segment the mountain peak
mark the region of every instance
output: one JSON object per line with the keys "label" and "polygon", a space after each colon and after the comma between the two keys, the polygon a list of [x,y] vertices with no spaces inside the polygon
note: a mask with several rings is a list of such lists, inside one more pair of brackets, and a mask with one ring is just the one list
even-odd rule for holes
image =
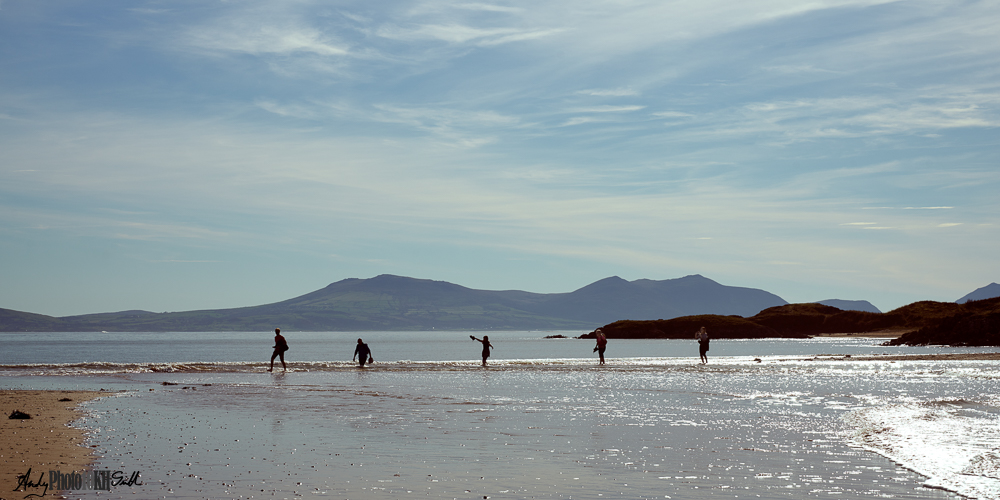
{"label": "mountain peak", "polygon": [[610,288],[620,288],[631,283],[617,276],[611,276],[594,282],[584,286],[571,293],[604,291]]}
{"label": "mountain peak", "polygon": [[658,319],[697,314],[713,314],[750,316],[768,307],[786,304],[780,297],[761,290],[721,285],[700,275],[664,280],[638,279],[630,282],[616,275],[602,279],[573,292],[542,294],[529,292],[478,290],[443,281],[383,274],[367,279],[347,278],[301,296],[269,304],[231,309],[177,312],[166,315],[134,311],[96,314],[59,318],[0,310],[0,331],[264,331],[279,325],[288,331],[426,330],[430,329],[473,330],[483,329],[504,330],[583,329],[623,319]]}
{"label": "mountain peak", "polygon": [[988,285],[980,288],[964,296],[956,301],[956,303],[965,303],[970,301],[987,299],[1000,296],[1000,284],[993,282]]}
{"label": "mountain peak", "polygon": [[693,274],[678,278],[673,281],[684,282],[689,282],[696,283],[700,282],[707,283],[718,283],[714,281],[699,274]]}
{"label": "mountain peak", "polygon": [[627,283],[628,281],[616,275],[596,281],[594,284],[599,283]]}

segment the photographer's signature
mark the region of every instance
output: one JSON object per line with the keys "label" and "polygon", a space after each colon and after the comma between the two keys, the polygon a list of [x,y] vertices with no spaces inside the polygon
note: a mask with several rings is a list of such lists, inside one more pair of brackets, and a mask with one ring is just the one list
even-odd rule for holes
{"label": "photographer's signature", "polygon": [[39,471],[39,478],[37,482],[33,482],[30,478],[32,470],[29,468],[26,473],[17,476],[17,485],[13,491],[22,491],[22,489],[27,492],[31,488],[43,488],[41,494],[31,493],[27,494],[24,498],[39,497],[43,496],[48,490],[48,483],[44,481],[44,473]]}
{"label": "photographer's signature", "polygon": [[112,487],[143,485],[139,480],[140,473],[136,471],[126,478],[124,471],[98,470],[79,472],[48,471],[48,476],[47,480],[44,472],[39,472],[37,481],[32,479],[32,468],[23,474],[16,476],[17,484],[13,491],[23,491],[27,494],[22,498],[43,497],[49,490],[58,491],[87,490],[110,491]]}

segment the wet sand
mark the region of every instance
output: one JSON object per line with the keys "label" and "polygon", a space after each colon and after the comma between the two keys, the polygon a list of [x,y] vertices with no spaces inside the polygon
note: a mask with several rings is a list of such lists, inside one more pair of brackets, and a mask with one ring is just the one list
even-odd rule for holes
{"label": "wet sand", "polygon": [[[539,495],[569,491],[618,493],[619,484],[599,478],[583,479],[580,463],[612,468],[618,475],[628,474],[628,492],[643,493],[667,487],[681,491],[710,486],[690,479],[703,454],[668,452],[657,454],[655,450],[705,448],[740,454],[765,437],[749,434],[733,447],[711,448],[718,436],[692,434],[707,442],[689,443],[667,428],[658,434],[634,434],[633,424],[649,419],[648,411],[632,416],[611,412],[621,410],[618,401],[585,398],[564,407],[561,389],[546,397],[534,395],[510,412],[501,411],[519,398],[506,379],[531,380],[536,377],[513,369],[496,373],[484,372],[476,376],[476,390],[457,398],[450,393],[428,395],[421,382],[415,390],[384,383],[394,372],[358,372],[358,376],[302,372],[299,377],[316,377],[332,387],[319,401],[314,391],[303,393],[274,377],[263,387],[233,388],[217,383],[194,391],[177,388],[142,394],[164,417],[153,422],[146,417],[143,400],[98,402],[95,407],[113,405],[120,425],[101,449],[115,450],[102,466],[129,471],[140,470],[159,480],[142,488],[122,488],[120,495],[172,494],[187,498],[257,494],[263,488],[291,493],[307,486],[352,497],[391,487],[418,491],[430,487],[453,496],[475,489],[469,481],[491,473],[503,477],[489,491],[530,491],[522,484],[527,476],[551,487],[531,486],[530,492]],[[31,468],[33,480],[49,470],[83,470],[91,463],[90,448],[83,447],[84,432],[65,426],[79,416],[78,403],[110,394],[106,392],[0,390],[4,429],[0,432],[0,487],[13,490],[17,476]],[[997,351],[939,354],[835,355],[808,356],[812,360],[836,362],[951,361],[1000,361]],[[597,375],[593,392],[607,397],[631,391],[641,373],[618,374],[611,372]],[[675,425],[687,425],[691,404],[681,392],[674,407],[662,407],[662,402],[650,403]],[[544,457],[559,466],[547,470],[527,461],[529,472],[485,459],[502,457],[532,460]],[[895,473],[888,470],[864,478],[891,493]],[[772,434],[812,426],[811,421],[790,425],[783,413]],[[708,414],[698,417],[721,429],[732,429],[733,423]],[[372,389],[362,394],[342,383],[328,384],[327,376]],[[15,409],[32,414],[32,420],[12,420],[5,418]],[[651,472],[637,475],[630,464],[640,458]],[[229,486],[206,494],[206,479]],[[445,464],[466,474],[444,474],[433,466]],[[497,438],[505,440],[501,455],[489,456]],[[383,440],[386,432],[402,432],[403,441]],[[146,436],[142,441],[125,442],[119,436],[130,434]],[[647,451],[637,439],[661,443]],[[740,483],[752,486],[762,482],[751,475]],[[351,455],[338,453],[358,443],[361,448]],[[183,449],[169,439],[187,436]],[[415,432],[410,426],[425,423],[427,431]],[[754,398],[738,398],[736,403],[752,405]],[[439,375],[435,371],[425,378],[438,384]],[[680,385],[707,383],[700,377]],[[775,470],[788,465],[780,460],[771,464]],[[846,461],[856,452],[845,448]],[[765,408],[760,415],[767,419],[771,412]],[[577,381],[572,370],[564,377]],[[414,403],[400,409],[401,400]],[[683,369],[676,380],[686,381]],[[658,371],[650,380],[662,378]],[[766,399],[781,402],[776,395]]]}
{"label": "wet sand", "polygon": [[844,356],[836,357],[836,359],[859,361],[946,361],[954,360],[957,361],[983,361],[1000,360],[1000,352],[976,352],[972,353],[954,353],[932,354],[908,355],[886,355],[864,356]]}
{"label": "wet sand", "polygon": [[[17,476],[25,474],[31,468],[31,481],[37,481],[41,473],[47,474],[49,470],[78,471],[85,469],[92,461],[90,449],[84,447],[84,431],[67,425],[80,417],[79,403],[107,395],[107,392],[30,390],[2,390],[0,394],[0,410],[4,414],[0,420],[0,488],[11,492],[18,483]],[[16,410],[31,415],[32,419],[13,419],[7,418]],[[66,398],[72,401],[59,401]]]}

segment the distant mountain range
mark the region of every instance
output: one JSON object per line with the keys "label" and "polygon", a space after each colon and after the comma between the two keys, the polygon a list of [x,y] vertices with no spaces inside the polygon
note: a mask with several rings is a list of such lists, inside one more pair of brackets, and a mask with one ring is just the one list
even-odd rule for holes
{"label": "distant mountain range", "polygon": [[981,300],[998,297],[1000,297],[1000,284],[993,282],[986,286],[980,288],[964,296],[956,301],[958,303],[963,304],[970,301]]}
{"label": "distant mountain range", "polygon": [[[783,298],[763,290],[723,285],[699,275],[659,281],[646,279],[627,281],[618,277],[603,279],[572,292],[544,294],[512,290],[504,291],[477,290],[446,282],[387,275],[367,279],[345,279],[304,295],[276,303],[242,308],[160,313],[139,310],[58,317],[0,309],[0,332],[27,331],[261,331],[279,327],[292,331],[441,330],[558,330],[587,329],[621,320],[644,321],[706,315],[749,318],[756,315],[759,324],[776,329],[775,323],[761,320],[760,311],[788,304]],[[831,299],[820,302],[818,307],[832,307],[838,310],[880,313],[870,302]],[[994,283],[964,297],[974,299],[974,294],[1000,292],[1000,286]],[[825,308],[821,315],[809,308],[809,318],[844,316]],[[880,324],[887,321],[866,319],[857,326]],[[828,327],[842,323],[837,319],[821,321]],[[782,319],[794,310],[782,311],[777,316]],[[882,326],[902,326],[897,320]]]}
{"label": "distant mountain range", "polygon": [[295,331],[431,330],[532,330],[587,329],[621,319],[665,319],[694,314],[713,314],[751,316],[766,308],[786,304],[782,298],[763,290],[722,285],[700,275],[660,281],[645,279],[629,281],[616,277],[603,279],[572,292],[543,294],[520,291],[492,291],[472,289],[446,282],[387,275],[367,279],[345,279],[313,292],[278,303],[242,308],[164,313],[129,311],[57,317],[0,309],[0,331],[244,331],[267,330],[276,327]]}

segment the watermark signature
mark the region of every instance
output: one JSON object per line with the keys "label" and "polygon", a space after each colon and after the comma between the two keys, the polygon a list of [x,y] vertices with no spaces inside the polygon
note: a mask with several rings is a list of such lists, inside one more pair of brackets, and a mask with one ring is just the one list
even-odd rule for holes
{"label": "watermark signature", "polygon": [[33,480],[32,471],[30,467],[26,473],[16,476],[17,484],[13,491],[27,493],[23,498],[43,497],[48,491],[68,491],[81,490],[110,491],[113,487],[143,485],[139,480],[140,475],[139,471],[134,471],[127,478],[124,471],[98,470],[79,472],[65,472],[49,470],[47,479],[45,472],[37,472],[37,480]]}

